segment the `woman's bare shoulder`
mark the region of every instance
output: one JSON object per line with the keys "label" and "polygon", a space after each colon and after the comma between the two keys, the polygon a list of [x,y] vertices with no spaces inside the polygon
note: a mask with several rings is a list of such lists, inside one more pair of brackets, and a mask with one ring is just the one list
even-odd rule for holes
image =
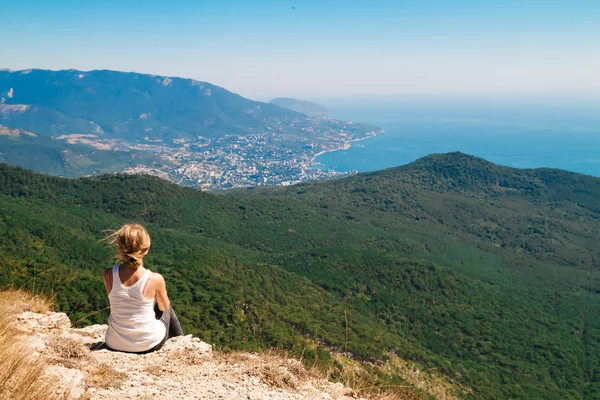
{"label": "woman's bare shoulder", "polygon": [[151,287],[152,287],[156,290],[161,290],[161,289],[166,287],[165,281],[163,276],[161,274],[154,272],[152,272],[150,283]]}
{"label": "woman's bare shoulder", "polygon": [[152,281],[156,282],[157,283],[164,283],[164,278],[160,273],[152,272]]}

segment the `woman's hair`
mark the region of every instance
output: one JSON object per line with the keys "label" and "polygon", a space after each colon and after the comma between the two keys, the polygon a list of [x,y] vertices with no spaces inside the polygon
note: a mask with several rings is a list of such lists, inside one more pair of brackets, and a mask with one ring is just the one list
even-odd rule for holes
{"label": "woman's hair", "polygon": [[106,237],[106,240],[117,247],[117,253],[115,257],[123,262],[123,264],[136,269],[141,266],[143,257],[148,253],[151,243],[150,236],[144,227],[138,224],[126,224]]}

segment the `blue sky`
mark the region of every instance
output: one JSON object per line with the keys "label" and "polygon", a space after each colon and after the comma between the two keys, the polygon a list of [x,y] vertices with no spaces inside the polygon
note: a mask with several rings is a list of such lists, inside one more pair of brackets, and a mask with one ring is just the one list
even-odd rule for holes
{"label": "blue sky", "polygon": [[319,97],[420,95],[433,96],[600,95],[600,1],[497,0],[295,1],[151,1],[0,0],[0,67],[15,69],[38,68],[61,69],[110,69],[189,77],[210,82],[255,99],[283,96]]}

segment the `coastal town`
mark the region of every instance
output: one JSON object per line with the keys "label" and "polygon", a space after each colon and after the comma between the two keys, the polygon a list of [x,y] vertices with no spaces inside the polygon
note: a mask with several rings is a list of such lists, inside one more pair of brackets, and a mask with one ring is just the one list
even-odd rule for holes
{"label": "coastal town", "polygon": [[198,136],[194,139],[176,139],[166,143],[162,141],[148,138],[138,142],[128,142],[121,139],[104,139],[96,141],[95,146],[114,150],[139,151],[149,152],[161,158],[164,162],[151,165],[140,165],[123,171],[129,174],[151,174],[171,181],[175,183],[207,190],[214,190],[267,185],[289,185],[302,182],[342,177],[356,173],[357,171],[340,172],[318,163],[315,158],[326,152],[350,148],[351,142],[371,137],[381,132],[378,128],[367,125],[322,118],[308,118],[302,122],[305,135],[286,132],[286,126],[276,126],[261,132],[246,134],[228,134],[217,137]]}

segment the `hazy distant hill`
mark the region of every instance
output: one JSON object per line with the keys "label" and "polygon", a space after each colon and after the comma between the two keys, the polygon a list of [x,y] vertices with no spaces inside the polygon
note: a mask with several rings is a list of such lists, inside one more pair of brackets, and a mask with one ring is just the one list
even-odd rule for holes
{"label": "hazy distant hill", "polygon": [[325,107],[315,103],[307,101],[299,100],[291,98],[273,98],[269,103],[277,105],[280,107],[311,116],[322,116],[327,115],[331,113],[331,111]]}
{"label": "hazy distant hill", "polygon": [[[373,367],[397,357],[417,363],[419,369],[433,371],[473,391],[471,398],[547,398],[600,399],[600,246],[600,179],[553,169],[523,170],[503,167],[459,153],[428,156],[406,166],[340,179],[285,187],[244,189],[217,195],[177,186],[153,177],[113,175],[71,180],[59,179],[0,164],[0,286],[25,287],[54,296],[59,310],[68,310],[73,321],[106,323],[106,313],[92,313],[108,305],[99,270],[113,262],[111,250],[100,240],[104,231],[131,220],[146,224],[154,239],[147,263],[166,276],[174,304],[187,331],[221,347],[254,350],[263,346],[284,349],[306,361],[309,367],[317,363],[333,364],[331,351],[347,353]],[[407,383],[394,377],[399,368],[391,367],[381,382],[402,387]],[[44,279],[33,280],[35,273]]]}
{"label": "hazy distant hill", "polygon": [[170,140],[180,138],[195,138],[199,136],[217,136],[229,133],[242,133],[280,124],[287,124],[305,116],[270,104],[252,101],[212,84],[188,79],[103,70],[87,71],[67,70],[59,71],[35,70],[20,71],[0,70],[0,123],[12,128],[21,128],[41,135],[52,136],[67,134],[96,134],[131,140],[144,138]]}
{"label": "hazy distant hill", "polygon": [[68,177],[75,177],[86,175],[119,172],[141,165],[150,166],[169,165],[166,161],[147,152],[139,151],[117,151],[103,150],[89,146],[77,144],[70,144],[63,140],[54,140],[49,137],[24,135],[14,136],[2,135],[0,131],[0,162],[16,165],[50,174]]}

